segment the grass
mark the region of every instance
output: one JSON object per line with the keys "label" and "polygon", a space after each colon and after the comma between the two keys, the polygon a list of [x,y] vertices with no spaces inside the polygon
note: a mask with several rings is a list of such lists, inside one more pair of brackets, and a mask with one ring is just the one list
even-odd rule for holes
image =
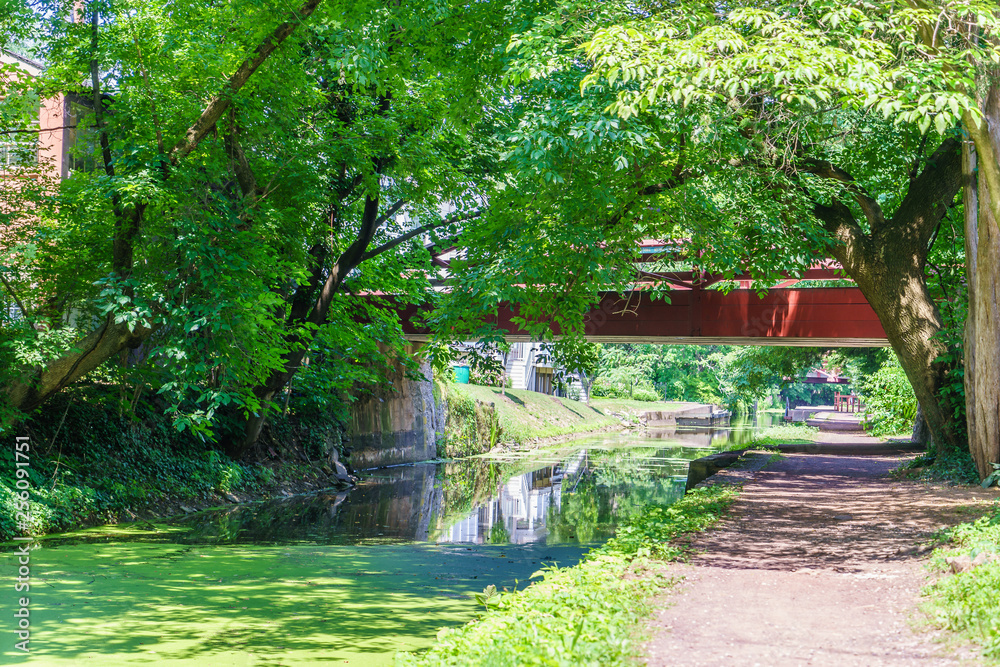
{"label": "grass", "polygon": [[647,402],[624,399],[592,399],[590,407],[582,402],[547,395],[532,391],[507,389],[469,384],[450,383],[447,387],[449,399],[449,425],[446,442],[438,455],[449,457],[474,455],[490,449],[497,443],[513,443],[521,445],[531,440],[580,433],[587,433],[618,425],[620,420],[613,414],[635,414],[650,411],[669,411],[696,404],[680,402]]}
{"label": "grass", "polygon": [[[1000,589],[1000,504],[996,504],[990,513],[972,522],[962,524],[942,532],[940,538],[948,543],[934,551],[931,561],[931,568],[950,572],[923,589],[925,600],[923,608],[934,625],[956,633],[961,637],[982,647],[984,656],[1000,663],[1000,607],[997,603],[997,593]],[[981,554],[994,560],[957,574],[952,574],[945,558],[965,556],[975,558]]]}
{"label": "grass", "polygon": [[521,591],[499,592],[488,586],[477,598],[484,610],[480,617],[461,628],[440,630],[437,643],[423,654],[398,653],[397,665],[412,667],[448,665],[524,666],[633,665],[643,638],[636,635],[636,626],[649,614],[651,597],[667,583],[654,566],[654,560],[682,559],[689,550],[682,539],[715,523],[740,492],[737,486],[712,486],[694,490],[670,506],[649,505],[618,529],[617,535],[574,567],[540,569],[532,578],[540,579]]}
{"label": "grass", "polygon": [[802,424],[782,424],[773,426],[756,433],[750,441],[732,445],[734,449],[751,448],[761,449],[774,447],[784,444],[810,444],[814,442],[820,429]]}
{"label": "grass", "polygon": [[532,391],[506,389],[502,396],[500,388],[454,383],[448,386],[449,398],[456,394],[470,397],[481,404],[493,406],[500,428],[499,441],[516,442],[520,444],[532,439],[595,431],[619,423],[616,418],[581,402],[551,396]]}
{"label": "grass", "polygon": [[591,406],[607,414],[614,412],[622,413],[626,412],[641,413],[652,411],[672,411],[688,406],[693,406],[699,404],[684,402],[668,402],[664,401],[652,402],[624,399],[600,398],[591,398]]}

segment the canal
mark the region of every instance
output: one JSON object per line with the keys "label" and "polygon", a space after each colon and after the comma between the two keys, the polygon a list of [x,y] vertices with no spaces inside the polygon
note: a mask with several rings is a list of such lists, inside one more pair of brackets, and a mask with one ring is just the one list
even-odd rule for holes
{"label": "canal", "polygon": [[[546,564],[571,565],[612,535],[617,524],[648,503],[671,503],[683,493],[688,462],[748,436],[751,424],[720,430],[683,429],[646,435],[605,435],[574,440],[556,448],[497,457],[408,465],[366,472],[358,487],[346,492],[325,492],[192,514],[158,524],[141,523],[90,529],[44,539],[31,554],[31,663],[50,665],[309,665],[316,664],[391,665],[397,650],[418,650],[431,644],[439,627],[464,624],[478,613],[473,595],[492,583],[500,589],[524,588],[535,571]],[[13,594],[4,596],[4,617],[11,618]],[[20,662],[7,644],[4,663]],[[13,572],[14,554],[8,551],[4,556]]]}

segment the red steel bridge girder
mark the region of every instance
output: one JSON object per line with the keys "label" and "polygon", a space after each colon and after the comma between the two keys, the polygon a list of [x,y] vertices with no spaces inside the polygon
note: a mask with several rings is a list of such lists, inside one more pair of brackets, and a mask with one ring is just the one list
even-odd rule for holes
{"label": "red steel bridge girder", "polygon": [[[883,347],[889,344],[878,318],[857,287],[838,288],[772,289],[761,299],[753,290],[734,290],[727,293],[711,290],[671,291],[669,303],[652,299],[650,294],[640,291],[623,294],[602,293],[600,303],[584,317],[584,330],[589,341],[610,343],[727,344],[838,347]],[[517,312],[506,305],[500,305],[495,320],[498,327],[508,332],[506,338],[510,341],[527,341],[531,336],[511,321]],[[410,307],[401,312],[404,330],[409,340],[427,340],[429,332],[412,321],[417,309]],[[559,334],[558,326],[553,325],[553,333]]]}

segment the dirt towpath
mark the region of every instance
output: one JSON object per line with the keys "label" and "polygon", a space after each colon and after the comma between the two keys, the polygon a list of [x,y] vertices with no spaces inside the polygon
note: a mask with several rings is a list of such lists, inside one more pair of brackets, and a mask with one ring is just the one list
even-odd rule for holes
{"label": "dirt towpath", "polygon": [[997,498],[997,492],[893,480],[886,475],[909,455],[870,438],[846,434],[827,437],[813,453],[792,453],[753,475],[721,526],[700,536],[694,546],[704,551],[685,564],[671,565],[670,572],[685,579],[660,601],[651,627],[653,638],[646,647],[648,665],[723,665],[727,667],[792,665],[869,666],[977,664],[976,650],[947,651],[930,633],[912,630],[920,589],[927,580],[923,548],[937,529],[961,522],[983,512],[985,504]]}

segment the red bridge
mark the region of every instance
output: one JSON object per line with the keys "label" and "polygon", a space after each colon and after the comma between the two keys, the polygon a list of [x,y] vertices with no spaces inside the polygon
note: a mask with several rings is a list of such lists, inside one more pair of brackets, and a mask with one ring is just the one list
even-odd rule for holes
{"label": "red bridge", "polygon": [[[646,240],[640,244],[641,255],[636,267],[642,281],[637,290],[623,294],[603,293],[597,306],[583,317],[587,340],[610,343],[719,344],[837,347],[886,347],[888,343],[883,327],[859,289],[853,286],[803,288],[795,286],[804,280],[845,282],[840,265],[827,259],[816,263],[798,278],[788,278],[759,298],[748,275],[738,275],[731,278],[740,288],[728,292],[704,289],[722,281],[724,277],[691,271],[668,272],[645,269],[646,265],[677,252],[677,242]],[[502,303],[493,320],[510,341],[528,341],[531,336],[513,322],[517,309]],[[414,322],[415,306],[401,312],[404,331],[408,339],[418,341],[429,339],[430,332]],[[654,300],[649,291],[640,288],[664,283],[670,284],[669,303],[661,299]],[[447,270],[448,260],[439,255],[434,262]]]}
{"label": "red bridge", "polygon": [[[609,343],[724,344],[837,347],[883,347],[888,345],[885,333],[873,310],[856,286],[830,288],[772,289],[761,299],[754,290],[740,289],[727,293],[697,289],[670,292],[671,303],[653,299],[648,292],[637,291],[624,294],[604,293],[598,305],[584,317],[584,327],[588,341]],[[517,311],[503,304],[497,311],[496,325],[509,333],[506,338],[511,341],[527,341],[531,336],[512,322]],[[418,341],[428,339],[430,332],[411,321],[416,309],[410,308],[402,312],[404,330],[408,339]]]}

